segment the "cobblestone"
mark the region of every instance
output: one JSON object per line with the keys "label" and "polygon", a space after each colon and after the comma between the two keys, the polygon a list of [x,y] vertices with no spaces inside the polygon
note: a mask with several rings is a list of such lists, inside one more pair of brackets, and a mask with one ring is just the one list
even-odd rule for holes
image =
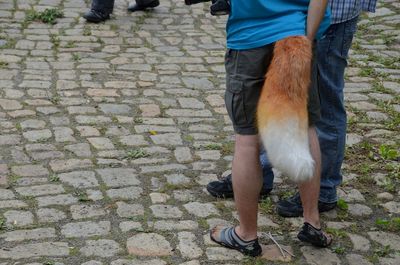
{"label": "cobblestone", "polygon": [[107,235],[110,231],[111,227],[110,226],[110,222],[106,221],[101,221],[97,223],[89,221],[87,222],[70,223],[65,225],[61,228],[61,232],[65,237],[69,238],[78,237],[78,238],[83,237],[89,237],[94,236]]}
{"label": "cobblestone", "polygon": [[106,215],[106,211],[99,206],[95,205],[73,205],[70,207],[70,211],[73,219],[77,220],[80,219],[84,219],[92,217],[101,216]]}
{"label": "cobblestone", "polygon": [[60,242],[45,242],[43,243],[34,243],[22,245],[19,245],[8,250],[4,250],[0,249],[0,258],[6,259],[19,260],[17,259],[44,257],[65,257],[69,255],[69,250],[68,243]]}
{"label": "cobblestone", "polygon": [[56,237],[55,230],[54,228],[38,228],[40,229],[24,230],[20,230],[9,232],[4,233],[0,235],[0,238],[4,238],[5,241],[17,241],[32,240],[36,240],[48,238],[54,238]]}
{"label": "cobblestone", "polygon": [[97,172],[101,177],[104,183],[109,187],[121,187],[135,185],[139,185],[140,181],[137,179],[136,170],[132,168],[116,168],[112,169],[105,169],[97,170]]}
{"label": "cobblestone", "polygon": [[47,185],[33,186],[17,188],[16,187],[16,192],[23,196],[32,196],[37,197],[35,196],[50,195],[55,194],[64,193],[64,189],[61,185],[49,184],[45,184]]}
{"label": "cobblestone", "polygon": [[89,256],[89,257],[93,256],[98,257],[111,257],[117,255],[118,255],[118,253],[122,251],[118,243],[112,240],[88,240],[83,248],[80,249],[80,252],[85,256]]}
{"label": "cobblestone", "polygon": [[61,181],[72,186],[76,188],[84,188],[95,187],[99,186],[99,184],[95,176],[95,173],[90,171],[73,171],[75,172],[63,173],[59,174],[58,176]]}
{"label": "cobblestone", "polygon": [[142,256],[168,256],[172,255],[172,249],[169,242],[162,236],[158,234],[152,233],[148,233],[146,234],[142,233],[134,236],[128,239],[127,244],[128,253],[130,254]]}
{"label": "cobblestone", "polygon": [[364,252],[369,250],[370,248],[370,241],[366,238],[362,236],[355,234],[348,233],[348,235],[353,245],[354,250],[362,251]]}
{"label": "cobblestone", "polygon": [[[224,93],[226,83],[224,66],[226,17],[214,17],[208,14],[209,3],[186,6],[179,0],[162,0],[159,7],[145,12],[126,13],[127,1],[117,1],[110,20],[97,24],[87,23],[81,16],[89,7],[91,1],[73,0],[15,0],[0,3],[0,256],[0,265],[22,264],[31,265],[53,264],[58,265],[184,265],[217,264],[234,265],[267,263],[292,264],[400,265],[397,218],[400,213],[400,184],[398,178],[400,91],[399,37],[400,3],[392,0],[378,0],[377,13],[361,16],[349,57],[344,94],[348,115],[345,163],[342,167],[344,182],[338,189],[339,207],[321,215],[322,225],[335,235],[332,247],[325,249],[317,249],[299,242],[296,236],[303,218],[280,219],[274,209],[279,199],[295,192],[293,184],[277,172],[270,200],[261,202],[259,217],[260,241],[264,244],[264,258],[246,259],[238,252],[218,246],[210,240],[208,229],[216,225],[237,223],[238,216],[231,199],[213,199],[204,188],[208,183],[230,173],[233,153],[233,129],[224,105]],[[25,20],[29,11],[57,7],[65,14],[53,24]],[[295,253],[291,260],[283,258],[278,250],[264,235],[271,231],[277,241]]]}
{"label": "cobblestone", "polygon": [[202,255],[202,251],[195,241],[196,237],[193,233],[187,232],[179,232],[178,235],[179,242],[178,247],[183,257],[187,258],[191,258],[191,259],[200,257]]}
{"label": "cobblestone", "polygon": [[22,227],[30,225],[34,223],[34,217],[32,213],[28,211],[8,210],[3,215],[6,219],[6,223],[11,226],[16,227]]}
{"label": "cobblestone", "polygon": [[57,209],[47,208],[41,208],[37,210],[37,215],[39,222],[57,222],[61,220],[66,219],[67,216],[66,215],[63,211]]}
{"label": "cobblestone", "polygon": [[63,194],[61,195],[51,196],[47,196],[39,197],[36,199],[40,208],[41,207],[52,205],[69,205],[77,202],[78,200],[70,194]]}
{"label": "cobblestone", "polygon": [[400,236],[392,233],[382,232],[368,232],[369,237],[374,241],[377,242],[383,246],[390,246],[391,249],[396,250],[400,250]]}

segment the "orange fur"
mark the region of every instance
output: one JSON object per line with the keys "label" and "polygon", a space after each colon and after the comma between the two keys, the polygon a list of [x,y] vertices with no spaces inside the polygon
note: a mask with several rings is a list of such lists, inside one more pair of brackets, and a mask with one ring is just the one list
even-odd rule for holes
{"label": "orange fur", "polygon": [[280,120],[292,112],[298,113],[308,119],[307,110],[307,103],[311,72],[311,62],[312,54],[310,41],[304,37],[291,37],[278,41],[275,45],[273,58],[266,75],[266,79],[259,100],[257,112],[258,123],[263,123],[270,115],[272,119]]}
{"label": "orange fur", "polygon": [[[296,140],[294,144],[299,144],[308,148],[308,120],[307,103],[311,74],[312,47],[310,42],[306,37],[300,36],[286,38],[275,43],[273,58],[266,75],[266,79],[259,100],[257,110],[257,120],[258,126],[262,140],[268,151],[268,146],[275,145],[274,152],[269,154],[270,160],[275,168],[273,156],[277,156],[281,159],[288,158],[287,164],[294,163],[292,160],[302,159],[302,157],[289,156],[294,154],[276,153],[289,151],[284,148],[277,147],[277,143],[284,145],[288,142]],[[292,171],[277,167],[296,181],[302,181],[311,178],[312,176],[305,177],[300,165]],[[301,141],[307,141],[307,146],[302,143],[298,143],[301,135]],[[282,135],[270,131],[281,130]],[[278,160],[275,164],[281,164]],[[299,154],[305,154],[300,151]]]}

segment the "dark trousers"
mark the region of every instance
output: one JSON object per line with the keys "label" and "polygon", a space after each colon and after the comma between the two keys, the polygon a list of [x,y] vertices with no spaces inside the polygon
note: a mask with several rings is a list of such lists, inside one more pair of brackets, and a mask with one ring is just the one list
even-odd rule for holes
{"label": "dark trousers", "polygon": [[[115,0],[92,0],[91,9],[102,12],[103,13],[110,14],[113,12],[114,4]],[[136,4],[139,5],[148,5],[155,0],[136,0]]]}
{"label": "dark trousers", "polygon": [[155,1],[156,0],[136,0],[136,4],[139,5],[144,6],[142,5],[146,6]]}

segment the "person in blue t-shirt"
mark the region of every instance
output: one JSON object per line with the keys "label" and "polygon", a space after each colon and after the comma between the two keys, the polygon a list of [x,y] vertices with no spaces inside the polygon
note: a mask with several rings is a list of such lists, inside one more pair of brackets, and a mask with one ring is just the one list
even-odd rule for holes
{"label": "person in blue t-shirt", "polygon": [[[257,237],[257,223],[258,201],[262,183],[261,169],[259,159],[260,143],[255,121],[255,114],[257,102],[265,79],[265,74],[272,59],[275,42],[291,36],[306,36],[312,42],[318,37],[322,35],[329,25],[329,14],[326,10],[327,0],[283,0],[267,1],[257,0],[247,1],[231,0],[231,11],[227,24],[227,50],[225,63],[227,79],[227,87],[225,97],[225,103],[235,131],[235,148],[232,166],[233,186],[235,197],[235,204],[238,211],[240,224],[236,227],[226,227],[218,226],[213,228],[210,233],[211,239],[224,246],[235,249],[248,256],[257,256],[261,254],[262,250]],[[313,178],[309,181],[298,184],[304,211],[304,225],[297,237],[301,240],[322,247],[327,247],[333,240],[321,230],[318,208],[318,202],[320,174],[320,153],[318,140],[314,124],[319,120],[319,101],[317,88],[315,80],[316,65],[313,64],[312,84],[310,90],[308,108],[310,124],[309,131],[309,139],[311,152],[316,164]]]}
{"label": "person in blue t-shirt", "polygon": [[[357,23],[362,12],[375,12],[377,0],[328,0],[331,12],[331,24],[322,38],[318,39],[317,44],[318,83],[321,109],[321,118],[316,124],[317,132],[321,149],[321,181],[318,207],[320,213],[332,210],[336,207],[338,199],[337,188],[343,181],[341,169],[344,157],[347,119],[344,101],[344,74],[350,49],[357,27]],[[276,208],[279,215],[285,217],[298,217],[303,215],[303,208],[299,194],[297,191],[293,196],[280,200]],[[216,181],[212,181],[207,184],[207,190],[212,196],[220,198],[233,198],[232,175],[228,175]],[[260,161],[263,173],[263,187],[260,193],[261,198],[265,198],[272,192],[274,176],[271,165],[264,149],[260,154]]]}

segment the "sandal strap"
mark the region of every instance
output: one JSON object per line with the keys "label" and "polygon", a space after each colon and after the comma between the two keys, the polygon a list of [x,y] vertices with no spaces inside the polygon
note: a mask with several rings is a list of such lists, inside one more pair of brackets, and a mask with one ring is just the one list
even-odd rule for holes
{"label": "sandal strap", "polygon": [[258,238],[250,241],[245,241],[240,238],[237,234],[235,230],[235,227],[225,227],[220,230],[219,235],[219,240],[217,240],[211,236],[211,239],[215,242],[226,247],[237,250],[245,255],[251,256],[255,257],[260,255],[262,251],[261,247],[258,242]]}

